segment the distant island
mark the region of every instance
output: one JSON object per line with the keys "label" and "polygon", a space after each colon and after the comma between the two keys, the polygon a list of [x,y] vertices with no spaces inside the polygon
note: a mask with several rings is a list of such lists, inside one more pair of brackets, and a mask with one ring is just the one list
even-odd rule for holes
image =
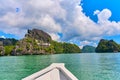
{"label": "distant island", "polygon": [[120,52],[120,44],[117,43],[113,40],[111,40],[101,39],[98,44],[97,47],[95,47],[88,45],[83,46],[82,51],[81,49],[82,53],[96,53],[94,52],[99,53],[115,53]]}
{"label": "distant island", "polygon": [[85,45],[84,47],[83,45],[82,52],[83,53],[95,53],[95,49],[97,48],[89,45]]}
{"label": "distant island", "polygon": [[115,42],[116,41],[110,40],[101,39],[98,45],[95,50],[97,53],[101,53],[114,52],[120,52],[120,45]]}
{"label": "distant island", "polygon": [[26,33],[24,38],[20,40],[12,39],[6,39],[0,38],[0,54],[1,56],[8,55],[34,55],[38,54],[36,55],[41,54],[55,54],[60,53],[58,54],[63,53],[80,53],[81,51],[81,50],[77,45],[69,43],[61,42],[59,42],[52,40],[51,36],[47,33],[41,30],[35,29],[31,30],[28,30],[27,35]]}
{"label": "distant island", "polygon": [[111,40],[101,39],[98,44],[97,47],[95,47],[88,45],[83,46],[82,50],[81,48],[82,53],[115,53],[120,52],[120,44],[117,43],[113,40]]}

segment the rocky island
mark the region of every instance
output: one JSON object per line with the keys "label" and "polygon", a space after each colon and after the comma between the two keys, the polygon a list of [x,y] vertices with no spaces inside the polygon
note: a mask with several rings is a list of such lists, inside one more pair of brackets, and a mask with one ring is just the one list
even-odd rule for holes
{"label": "rocky island", "polygon": [[120,45],[115,42],[116,41],[110,40],[101,39],[99,43],[98,44],[98,45],[95,50],[97,53],[101,53],[114,52],[120,52]]}
{"label": "rocky island", "polygon": [[82,52],[83,53],[95,53],[95,47],[89,45],[85,45],[84,47],[83,45]]}
{"label": "rocky island", "polygon": [[27,33],[23,39],[19,40],[15,40],[15,39],[7,41],[10,43],[5,45],[2,43],[6,43],[2,40],[1,39],[0,48],[0,55],[29,55],[44,54],[50,54],[65,53],[80,53],[81,51],[79,47],[77,45],[63,42],[59,42],[52,40],[51,36],[47,33],[41,30],[35,29],[31,29],[33,30],[28,30]]}

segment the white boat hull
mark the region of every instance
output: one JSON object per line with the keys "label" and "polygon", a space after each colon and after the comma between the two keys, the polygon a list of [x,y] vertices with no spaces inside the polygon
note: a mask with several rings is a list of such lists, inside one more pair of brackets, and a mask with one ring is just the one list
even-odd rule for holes
{"label": "white boat hull", "polygon": [[65,68],[64,63],[54,63],[52,64],[48,67],[44,69],[29,76],[21,80],[78,80],[72,73]]}

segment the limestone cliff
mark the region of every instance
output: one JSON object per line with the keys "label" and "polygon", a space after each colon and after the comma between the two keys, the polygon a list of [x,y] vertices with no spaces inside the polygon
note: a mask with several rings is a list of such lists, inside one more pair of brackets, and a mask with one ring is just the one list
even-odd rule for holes
{"label": "limestone cliff", "polygon": [[1,39],[3,43],[0,47],[0,55],[29,55],[44,54],[52,54],[56,53],[54,54],[61,53],[80,53],[81,51],[79,47],[77,45],[73,44],[54,41],[52,40],[50,35],[47,33],[41,30],[35,29],[31,29],[33,30],[28,30],[28,32],[26,33],[24,38],[20,40],[10,39]]}
{"label": "limestone cliff", "polygon": [[30,54],[46,54],[45,48],[49,47],[50,45],[51,40],[52,40],[50,35],[45,32],[41,30],[35,29],[31,30],[28,30],[28,33],[24,36],[26,37],[18,41],[18,43],[17,43],[15,48],[12,52],[12,55],[20,55],[27,54],[25,55]]}
{"label": "limestone cliff", "polygon": [[24,36],[27,38],[32,38],[37,40],[42,41],[46,43],[50,42],[52,40],[50,35],[45,32],[41,30],[35,29],[31,30],[28,30],[28,33]]}

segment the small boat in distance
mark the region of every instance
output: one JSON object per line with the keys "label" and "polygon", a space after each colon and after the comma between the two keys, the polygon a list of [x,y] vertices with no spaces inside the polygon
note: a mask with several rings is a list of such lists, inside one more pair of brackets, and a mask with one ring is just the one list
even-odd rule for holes
{"label": "small boat in distance", "polygon": [[48,67],[31,75],[21,80],[78,80],[70,71],[65,68],[64,63],[54,63],[52,64]]}

